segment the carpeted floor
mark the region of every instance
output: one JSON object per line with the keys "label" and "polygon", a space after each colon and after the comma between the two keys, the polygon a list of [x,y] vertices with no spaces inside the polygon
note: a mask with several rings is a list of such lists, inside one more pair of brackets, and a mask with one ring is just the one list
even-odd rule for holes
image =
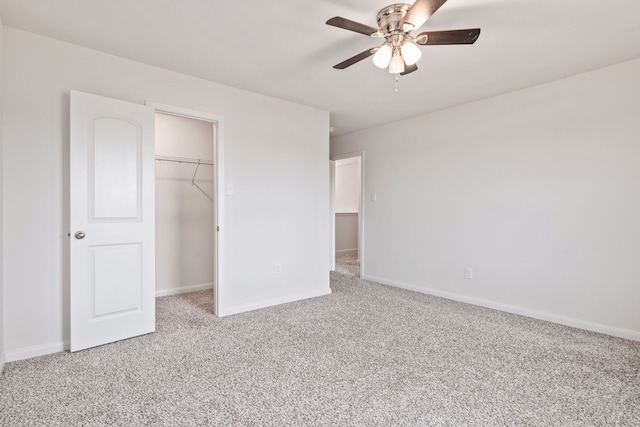
{"label": "carpeted floor", "polygon": [[66,352],[7,364],[0,382],[0,426],[142,426],[147,425],[294,426],[457,426],[528,425],[533,426],[640,425],[640,343],[588,332],[368,282],[352,276],[332,272],[332,295],[219,319],[213,317],[210,290],[157,299],[157,333],[71,354]]}
{"label": "carpeted floor", "polygon": [[357,250],[353,250],[337,253],[336,254],[336,272],[347,275],[359,277],[360,275],[360,265]]}

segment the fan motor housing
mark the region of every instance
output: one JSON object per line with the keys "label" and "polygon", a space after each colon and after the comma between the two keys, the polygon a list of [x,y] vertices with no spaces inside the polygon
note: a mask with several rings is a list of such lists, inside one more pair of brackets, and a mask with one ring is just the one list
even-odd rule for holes
{"label": "fan motor housing", "polygon": [[377,15],[377,23],[384,36],[401,33],[401,34],[406,32],[400,27],[400,23],[411,7],[412,5],[404,3],[400,3],[396,4],[393,4],[380,10]]}

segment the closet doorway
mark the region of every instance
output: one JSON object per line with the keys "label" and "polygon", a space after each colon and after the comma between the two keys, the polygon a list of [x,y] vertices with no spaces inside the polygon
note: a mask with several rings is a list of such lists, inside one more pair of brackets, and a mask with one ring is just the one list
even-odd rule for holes
{"label": "closet doorway", "polygon": [[217,281],[217,240],[218,220],[216,169],[218,122],[164,111],[156,107],[155,124],[155,146],[156,192],[155,212],[156,220],[156,297],[206,290],[210,290],[214,305],[213,314],[218,314],[216,285]]}
{"label": "closet doorway", "polygon": [[362,276],[363,224],[363,152],[333,157],[332,180],[333,207],[332,207],[334,230],[332,246],[334,250],[335,270],[341,273],[356,276]]}

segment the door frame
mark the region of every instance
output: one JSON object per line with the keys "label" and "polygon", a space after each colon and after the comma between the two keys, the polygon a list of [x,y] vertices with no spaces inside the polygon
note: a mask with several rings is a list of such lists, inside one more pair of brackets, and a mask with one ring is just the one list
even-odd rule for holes
{"label": "door frame", "polygon": [[330,171],[330,252],[330,271],[335,271],[336,267],[335,244],[335,232],[336,228],[335,223],[335,161],[330,159],[329,161]]}
{"label": "door frame", "polygon": [[[329,160],[334,161],[359,157],[360,159],[360,197],[359,204],[358,227],[358,255],[360,267],[360,278],[364,277],[365,266],[364,259],[364,226],[365,210],[364,205],[365,183],[365,155],[364,151],[354,152],[331,156]],[[334,227],[331,238],[332,244],[330,245],[332,252],[331,259],[333,260],[332,264],[335,268],[335,229]],[[335,166],[331,170],[331,190],[332,194],[335,194]],[[335,197],[332,197],[331,204],[331,211],[333,214],[335,221]]]}
{"label": "door frame", "polygon": [[213,261],[214,269],[213,281],[214,295],[214,315],[218,316],[221,311],[221,303],[224,292],[224,255],[219,249],[224,246],[224,198],[220,197],[224,192],[224,117],[221,115],[189,109],[182,107],[164,104],[151,101],[145,101],[145,105],[153,107],[157,113],[161,113],[193,119],[214,122],[213,148],[214,152],[214,179],[215,181],[213,199],[214,199],[214,237],[214,257]]}

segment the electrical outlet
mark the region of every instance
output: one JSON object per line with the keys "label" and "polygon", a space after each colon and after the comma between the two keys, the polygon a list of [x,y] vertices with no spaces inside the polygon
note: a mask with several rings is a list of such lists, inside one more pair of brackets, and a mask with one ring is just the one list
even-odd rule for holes
{"label": "electrical outlet", "polygon": [[278,263],[276,266],[276,273],[281,273],[281,267]]}
{"label": "electrical outlet", "polygon": [[473,277],[473,272],[472,268],[468,267],[465,267],[464,271],[465,277],[465,279],[472,279]]}

